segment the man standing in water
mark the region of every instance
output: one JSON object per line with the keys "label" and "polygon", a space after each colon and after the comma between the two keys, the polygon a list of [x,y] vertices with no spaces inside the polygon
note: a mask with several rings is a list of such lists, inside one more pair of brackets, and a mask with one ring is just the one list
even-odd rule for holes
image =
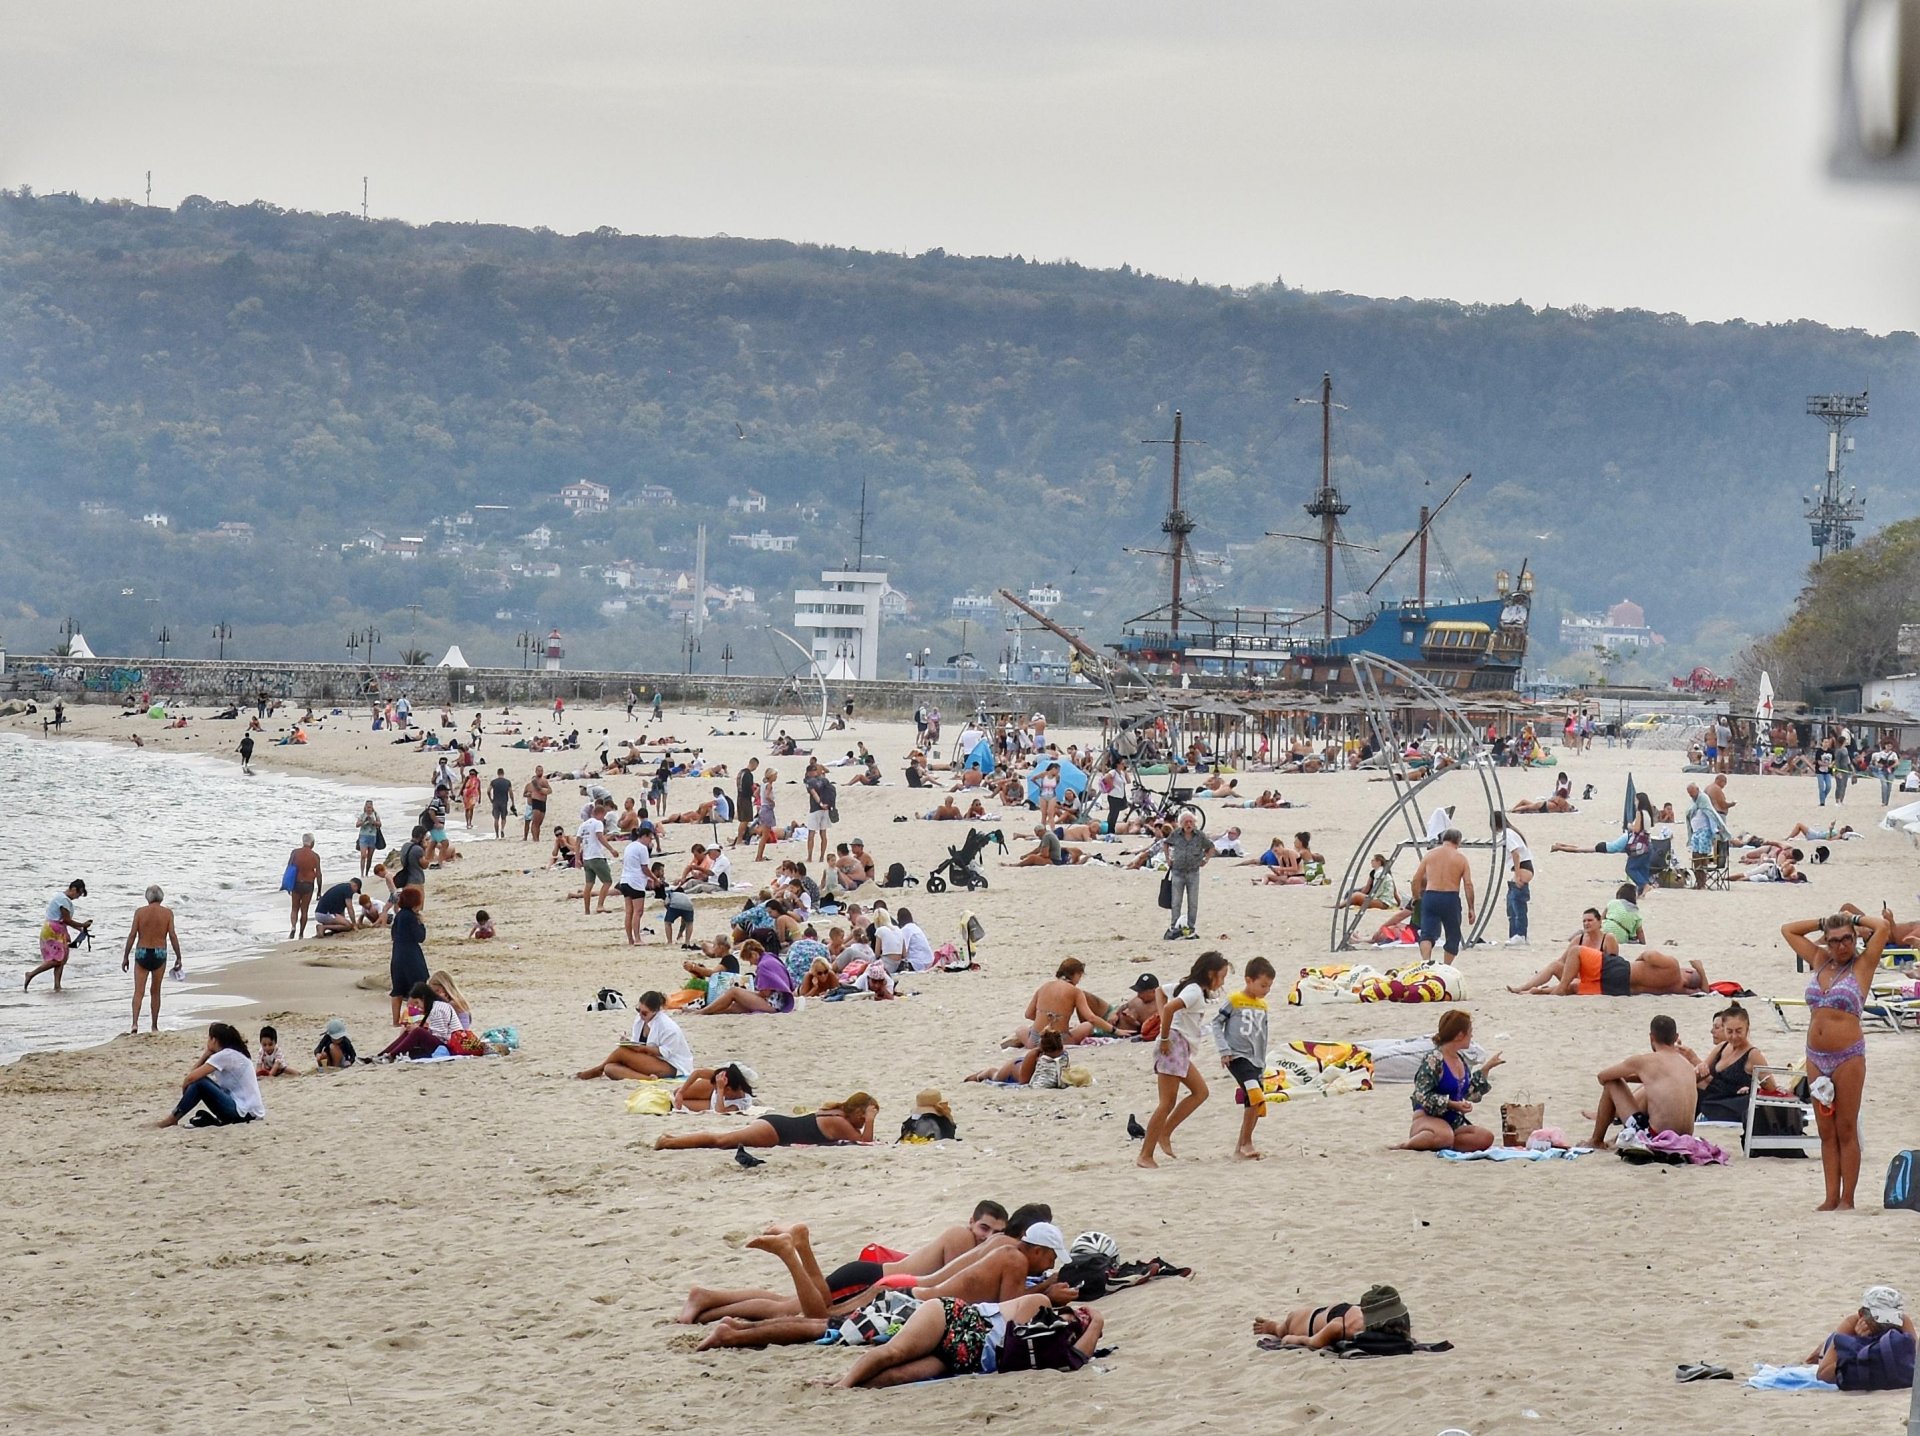
{"label": "man standing in water", "polygon": [[1464,894],[1465,923],[1470,928],[1475,918],[1475,902],[1469,860],[1461,850],[1462,835],[1456,827],[1444,830],[1438,846],[1427,853],[1413,875],[1411,886],[1419,918],[1419,945],[1423,961],[1430,959],[1435,939],[1444,935],[1443,950],[1449,964],[1456,960],[1462,947],[1462,899]]}
{"label": "man standing in water", "polygon": [[290,938],[304,938],[312,900],[322,880],[321,862],[315,847],[315,839],[313,833],[305,833],[301,845],[290,854],[288,862],[292,872],[292,885],[290,891]]}
{"label": "man standing in water", "polygon": [[40,934],[41,963],[26,975],[23,991],[28,990],[34,978],[49,970],[54,971],[55,993],[61,990],[64,967],[69,957],[72,937],[77,934],[85,934],[90,928],[92,920],[78,921],[74,917],[73,899],[87,896],[85,880],[75,879],[48,904]]}
{"label": "man standing in water", "polygon": [[181,975],[183,958],[172,911],[163,904],[163,889],[156,884],[146,888],[146,904],[136,910],[123,950],[122,972],[129,971],[130,962],[139,964],[135,974],[130,1035],[138,1035],[141,1004],[150,985],[150,1030],[157,1032],[160,1012],[162,983],[167,963],[167,947],[172,947],[174,957],[171,975],[177,978]]}
{"label": "man standing in water", "polygon": [[244,732],[239,747],[243,774],[251,775],[252,771],[250,764],[255,745],[250,732]]}

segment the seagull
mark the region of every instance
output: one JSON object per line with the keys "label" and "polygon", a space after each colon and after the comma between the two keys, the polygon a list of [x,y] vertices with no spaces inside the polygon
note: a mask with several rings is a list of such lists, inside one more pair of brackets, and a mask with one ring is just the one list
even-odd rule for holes
{"label": "seagull", "polygon": [[744,440],[746,435],[743,427],[737,420],[735,424],[738,439]]}

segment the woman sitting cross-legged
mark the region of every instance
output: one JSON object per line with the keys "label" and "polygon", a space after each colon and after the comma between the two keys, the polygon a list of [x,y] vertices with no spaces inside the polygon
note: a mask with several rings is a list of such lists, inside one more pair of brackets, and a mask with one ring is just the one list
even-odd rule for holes
{"label": "woman sitting cross-legged", "polygon": [[[794,1009],[794,987],[792,977],[780,955],[762,950],[758,954],[754,972],[754,986],[749,988],[739,983],[732,984],[697,1010],[702,1015],[717,1015],[729,1013],[786,1013]],[[751,939],[742,945],[742,957],[748,956],[748,949],[757,949],[759,945]]]}
{"label": "woman sitting cross-legged", "polygon": [[1433,1039],[1435,1049],[1424,1058],[1416,1071],[1412,1099],[1414,1111],[1409,1139],[1394,1150],[1433,1151],[1447,1149],[1465,1152],[1482,1151],[1493,1145],[1494,1133],[1469,1121],[1474,1103],[1484,1097],[1490,1088],[1489,1073],[1504,1062],[1499,1052],[1494,1054],[1476,1071],[1465,1054],[1472,1040],[1472,1017],[1465,1011],[1453,1008],[1442,1015]]}

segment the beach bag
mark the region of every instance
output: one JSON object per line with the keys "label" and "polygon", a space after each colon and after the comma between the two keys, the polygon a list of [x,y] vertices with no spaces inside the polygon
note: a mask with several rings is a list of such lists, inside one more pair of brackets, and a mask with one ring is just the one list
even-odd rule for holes
{"label": "beach bag", "polygon": [[882,1292],[865,1307],[841,1321],[839,1329],[841,1342],[852,1345],[881,1343],[891,1337],[919,1307],[920,1302],[907,1291],[888,1290]]}
{"label": "beach bag", "polygon": [[518,1051],[521,1043],[517,1027],[509,1025],[508,1026],[489,1028],[482,1035],[483,1041],[491,1048],[503,1048],[509,1051]]}
{"label": "beach bag", "polygon": [[1076,1312],[1050,1307],[1040,1310],[1031,1321],[1009,1327],[1000,1349],[997,1369],[1001,1372],[1023,1370],[1076,1370],[1086,1363],[1088,1357],[1074,1345],[1084,1329],[1084,1319]]}
{"label": "beach bag", "polygon": [[1651,847],[1650,839],[1646,833],[1636,830],[1630,832],[1625,850],[1626,856],[1637,858],[1648,854]]}
{"label": "beach bag", "polygon": [[896,861],[889,865],[883,880],[879,886],[885,888],[903,888],[907,881],[907,872],[904,863]]}
{"label": "beach bag", "polygon": [[1902,1150],[1889,1162],[1882,1204],[1889,1209],[1920,1210],[1920,1172],[1916,1172],[1916,1167],[1920,1167],[1920,1151]]}
{"label": "beach bag", "polygon": [[901,1123],[900,1140],[904,1142],[920,1141],[951,1140],[957,1136],[956,1124],[950,1119],[942,1117],[937,1113],[928,1112],[911,1115]]}
{"label": "beach bag", "polygon": [[285,867],[280,885],[280,892],[291,893],[295,887],[296,879],[296,866],[290,861]]}
{"label": "beach bag", "polygon": [[1502,1145],[1509,1147],[1525,1147],[1530,1136],[1544,1125],[1544,1103],[1502,1103],[1501,1111]]}
{"label": "beach bag", "polygon": [[1159,886],[1157,902],[1159,907],[1171,911],[1173,904],[1173,890],[1170,876],[1163,876]]}
{"label": "beach bag", "polygon": [[478,1034],[469,1029],[461,1029],[450,1034],[445,1045],[450,1054],[456,1056],[485,1056],[489,1050]]}

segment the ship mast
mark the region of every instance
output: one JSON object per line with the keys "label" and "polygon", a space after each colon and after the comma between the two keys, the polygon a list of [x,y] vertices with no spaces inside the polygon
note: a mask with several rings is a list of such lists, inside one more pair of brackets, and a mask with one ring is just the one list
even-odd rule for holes
{"label": "ship mast", "polygon": [[1334,407],[1330,373],[1324,373],[1319,398],[1295,400],[1295,402],[1318,404],[1322,409],[1322,469],[1320,487],[1306,507],[1307,514],[1320,520],[1320,543],[1323,550],[1324,570],[1323,599],[1323,640],[1330,642],[1333,635],[1335,552],[1337,546],[1338,519],[1350,510],[1330,478],[1330,434],[1331,414]]}
{"label": "ship mast", "polygon": [[1198,526],[1182,505],[1181,490],[1184,447],[1205,441],[1184,439],[1182,413],[1177,409],[1173,416],[1173,433],[1171,439],[1145,439],[1144,444],[1169,444],[1172,449],[1172,482],[1169,509],[1159,528],[1169,539],[1165,549],[1128,549],[1133,553],[1149,554],[1170,559],[1170,584],[1169,603],[1162,609],[1156,609],[1128,620],[1129,625],[1154,621],[1165,613],[1173,647],[1177,649],[1183,612],[1204,623],[1213,621],[1208,615],[1185,603],[1183,596],[1184,569],[1191,557],[1190,536]]}

